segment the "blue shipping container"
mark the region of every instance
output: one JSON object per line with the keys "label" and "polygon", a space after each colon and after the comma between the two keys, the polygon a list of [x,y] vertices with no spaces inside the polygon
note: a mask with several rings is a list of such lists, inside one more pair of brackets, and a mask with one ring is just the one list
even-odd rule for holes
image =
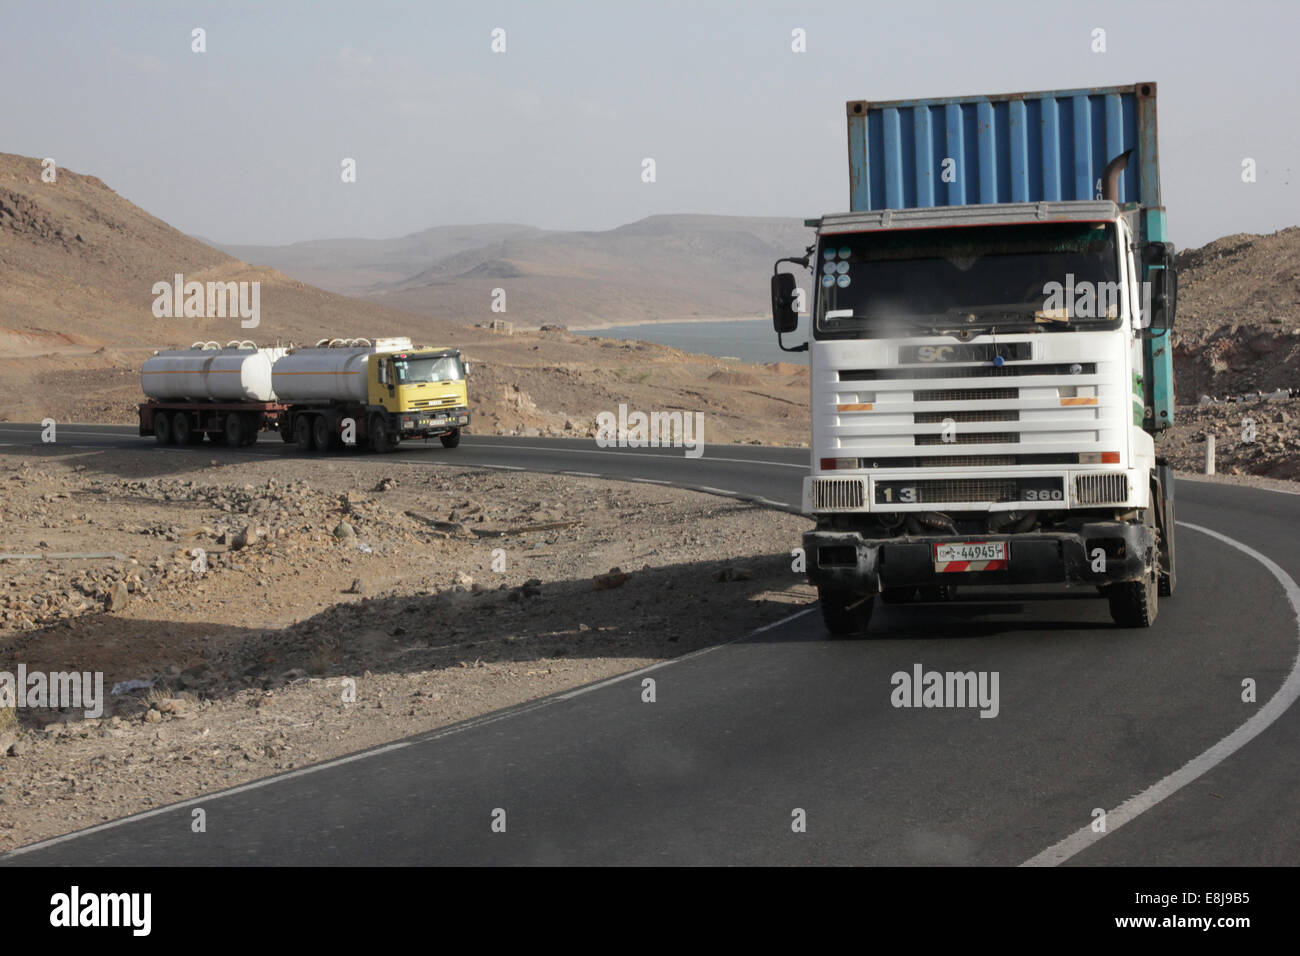
{"label": "blue shipping container", "polygon": [[999,203],[1099,199],[1102,173],[1109,161],[1129,149],[1135,151],[1120,179],[1119,201],[1153,209],[1161,206],[1156,138],[1156,83],[1140,83],[1133,86],[884,102],[850,101],[847,105],[851,211]]}

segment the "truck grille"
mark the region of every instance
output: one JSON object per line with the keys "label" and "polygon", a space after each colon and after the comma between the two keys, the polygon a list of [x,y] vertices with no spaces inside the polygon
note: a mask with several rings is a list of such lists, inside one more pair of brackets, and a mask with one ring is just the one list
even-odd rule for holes
{"label": "truck grille", "polygon": [[1019,395],[1019,389],[1013,388],[991,388],[987,389],[964,389],[924,390],[914,392],[914,400],[918,402],[943,401],[975,401],[1017,399]]}
{"label": "truck grille", "polygon": [[915,490],[915,503],[924,504],[940,503],[1013,501],[1018,499],[1018,484],[1015,478],[975,479],[930,479],[904,483]]}
{"label": "truck grille", "polygon": [[1124,503],[1128,497],[1128,486],[1127,475],[1120,473],[1105,473],[1101,474],[1076,475],[1074,479],[1074,499],[1078,505],[1093,505],[1113,503]]}
{"label": "truck grille", "polygon": [[1019,421],[1019,416],[1018,410],[979,410],[975,411],[921,412],[914,413],[914,422],[918,424],[926,424],[943,423],[947,418],[957,423]]}
{"label": "truck grille", "polygon": [[1078,372],[1073,372],[1070,364],[1033,364],[994,366],[942,366],[900,367],[871,370],[844,370],[839,373],[839,381],[872,381],[1010,377],[1033,376],[1059,376],[1077,374],[1096,374],[1096,363],[1081,364]]}
{"label": "truck grille", "polygon": [[999,433],[993,432],[981,433],[964,432],[953,434],[946,441],[943,435],[914,435],[914,445],[935,446],[947,445],[1016,443],[1020,441],[1020,433],[1008,432]]}
{"label": "truck grille", "polygon": [[838,510],[857,510],[863,508],[865,497],[863,480],[846,478],[826,478],[814,480],[815,509],[819,511]]}

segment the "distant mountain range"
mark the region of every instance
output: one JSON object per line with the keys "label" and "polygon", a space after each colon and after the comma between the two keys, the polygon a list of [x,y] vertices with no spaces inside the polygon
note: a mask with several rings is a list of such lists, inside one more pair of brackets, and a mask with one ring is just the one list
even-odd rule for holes
{"label": "distant mountain range", "polygon": [[[438,227],[393,240],[326,239],[280,246],[218,245],[222,250],[244,261],[271,267],[306,283],[431,317],[474,323],[500,317],[523,325],[617,323],[704,317],[763,316],[768,310],[768,278],[775,258],[800,253],[812,236],[798,219],[696,215],[657,215],[607,231],[556,231],[509,223]],[[505,290],[506,314],[492,312],[495,289]]]}

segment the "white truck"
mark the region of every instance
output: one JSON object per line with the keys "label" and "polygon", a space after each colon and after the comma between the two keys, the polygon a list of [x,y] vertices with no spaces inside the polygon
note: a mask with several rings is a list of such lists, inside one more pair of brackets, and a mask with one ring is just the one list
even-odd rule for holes
{"label": "white truck", "polygon": [[1159,197],[1155,128],[1155,83],[1127,87],[848,105],[852,210],[809,221],[817,236],[805,255],[780,260],[772,280],[773,322],[779,337],[797,330],[803,292],[781,262],[800,264],[813,272],[809,343],[784,349],[811,351],[812,472],[803,485],[803,510],[817,519],[803,544],[826,626],[834,634],[864,633],[877,598],[889,603],[948,599],[959,585],[1064,584],[1098,589],[1118,626],[1148,627],[1175,586],[1173,473],[1158,453],[1156,438],[1173,420],[1172,368],[1168,332],[1173,323],[1176,280]]}

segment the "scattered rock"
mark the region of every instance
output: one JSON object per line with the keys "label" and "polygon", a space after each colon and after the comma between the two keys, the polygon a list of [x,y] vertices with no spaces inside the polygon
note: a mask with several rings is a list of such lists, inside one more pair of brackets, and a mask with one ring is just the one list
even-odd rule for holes
{"label": "scattered rock", "polygon": [[108,611],[115,612],[123,610],[126,606],[129,600],[129,591],[125,582],[118,580],[109,590],[106,602],[106,607]]}
{"label": "scattered rock", "polygon": [[601,590],[612,589],[620,587],[629,579],[630,575],[621,571],[619,567],[615,567],[605,574],[597,575],[592,578],[593,588],[596,590]]}

